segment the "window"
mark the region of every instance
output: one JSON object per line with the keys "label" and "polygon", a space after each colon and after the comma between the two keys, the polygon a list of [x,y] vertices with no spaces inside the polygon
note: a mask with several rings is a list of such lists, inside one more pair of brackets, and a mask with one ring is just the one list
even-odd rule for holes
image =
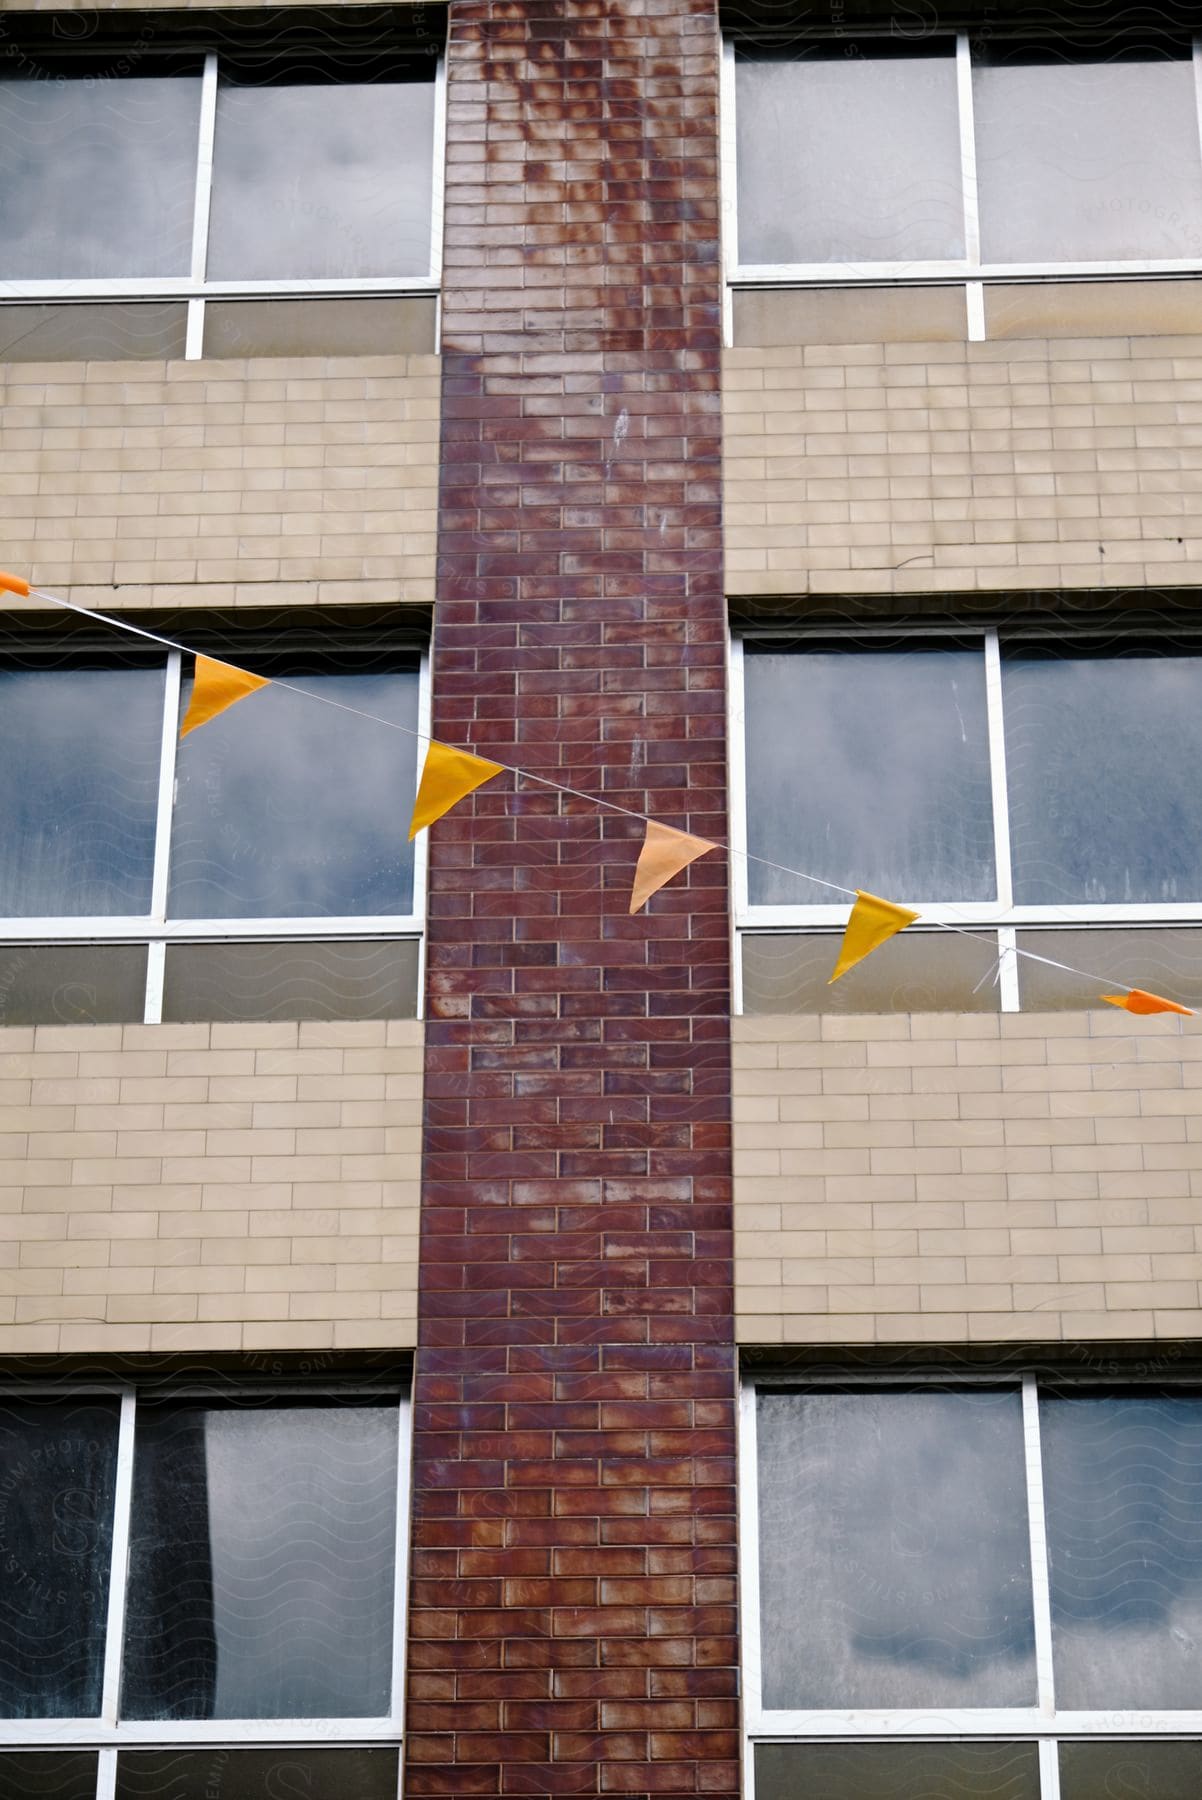
{"label": "window", "polygon": [[856,39],[841,31],[777,47],[749,40],[728,45],[723,100],[728,151],[727,186],[737,197],[729,271],[736,281],[889,279],[1107,273],[1117,268],[1169,272],[1202,268],[1202,152],[1199,135],[1200,44],[1142,35],[1135,49],[1111,33],[1100,47],[1062,37],[1046,44],[1012,41],[984,30],[981,38],[893,34]]}
{"label": "window", "polygon": [[921,1793],[925,1800],[1094,1800],[1099,1794],[1183,1798],[1202,1783],[1202,1708],[1198,1707],[1202,1602],[1202,1396],[1188,1388],[1105,1389],[1029,1376],[940,1383],[859,1381],[744,1387],[742,1467],[756,1473],[743,1489],[742,1538],[747,1727],[754,1800],[786,1800],[805,1791],[837,1800],[897,1800]]}
{"label": "window", "polygon": [[306,1393],[221,1389],[25,1393],[9,1389],[0,1402],[0,1720],[0,1798],[48,1795],[120,1800],[257,1800],[294,1791],[318,1800],[397,1800],[403,1637],[408,1410],[396,1395],[307,1381]]}
{"label": "window", "polygon": [[[1202,647],[1183,632],[1157,645],[1133,636],[1059,638],[990,631],[746,638],[736,643],[732,665],[734,788],[746,797],[735,873],[737,922],[745,932],[809,934],[843,927],[848,901],[790,871],[887,896],[976,935],[908,931],[839,983],[856,1009],[998,1006],[990,975],[1000,970],[1000,1005],[1094,1005],[1106,982],[1154,965],[1173,992],[1202,986],[1202,798],[1192,774],[1202,752]],[[809,937],[793,947],[748,937],[744,976],[754,994],[789,982],[812,997],[829,975],[834,944]],[[1094,970],[1096,981],[1054,971],[1056,961]]]}
{"label": "window", "polygon": [[187,354],[201,354],[206,298],[431,293],[437,285],[440,223],[434,176],[441,157],[442,82],[437,40],[416,38],[420,26],[374,10],[353,21],[275,12],[270,32],[254,19],[217,19],[180,25],[158,19],[124,42],[109,22],[71,42],[66,34],[27,38],[46,24],[26,25],[0,48],[0,240],[5,246],[5,297],[30,313],[37,303],[113,299],[188,303]]}
{"label": "window", "polygon": [[0,655],[0,1014],[2,1023],[405,1016],[415,1011],[418,938],[423,904],[424,848],[406,841],[411,798],[416,790],[423,665],[418,652],[382,651],[370,631],[357,643],[353,623],[337,621],[328,645],[308,626],[310,649],[284,650],[266,648],[268,633],[229,632],[214,652],[275,680],[182,742],[177,738],[191,687],[191,658],[150,645],[90,651],[63,644],[10,648]]}

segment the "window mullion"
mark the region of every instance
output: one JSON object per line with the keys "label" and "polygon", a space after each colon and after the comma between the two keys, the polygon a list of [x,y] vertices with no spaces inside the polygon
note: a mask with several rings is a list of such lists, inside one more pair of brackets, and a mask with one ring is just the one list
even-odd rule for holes
{"label": "window mullion", "polygon": [[1202,153],[1202,35],[1192,39],[1192,57],[1195,87],[1196,111],[1198,120],[1200,153]]}
{"label": "window mullion", "polygon": [[126,1600],[134,1446],[135,1398],[133,1389],[125,1389],[121,1398],[114,1501],[113,1536],[101,1711],[102,1724],[115,1728],[118,1720]]}
{"label": "window mullion", "polygon": [[155,922],[162,923],[166,920],[172,815],[174,796],[176,754],[179,724],[179,702],[181,682],[181,655],[177,650],[168,654],[165,685],[152,887],[151,916]]}
{"label": "window mullion", "polygon": [[729,878],[733,916],[736,922],[745,921],[748,905],[748,872],[747,853],[748,835],[746,769],[744,653],[742,638],[734,637],[730,642],[728,673],[729,705],[728,743],[729,813]]}
{"label": "window mullion", "polygon": [[966,260],[970,268],[978,269],[981,262],[978,181],[977,172],[970,41],[967,34],[958,34],[956,42],[957,85],[960,140],[960,157]]}
{"label": "window mullion", "polygon": [[[203,284],[206,272],[211,197],[217,87],[217,55],[211,52],[206,55],[202,80],[190,271],[193,284]],[[202,296],[189,299],[185,355],[188,360],[198,360],[203,354],[205,302]]]}
{"label": "window mullion", "polygon": [[984,644],[988,738],[990,762],[993,829],[998,901],[1000,908],[1009,913],[1013,905],[1013,890],[1001,664],[998,631],[993,627],[986,631]]}
{"label": "window mullion", "polygon": [[108,1749],[98,1751],[98,1775],[96,1791],[96,1800],[115,1800],[116,1789],[117,1755],[115,1750]]}
{"label": "window mullion", "polygon": [[[745,1380],[740,1387],[739,1418],[739,1481],[738,1485],[741,1619],[743,1667],[743,1720],[745,1732],[752,1735],[762,1722],[762,1687],[759,1589],[760,1571],[758,1537],[759,1520],[758,1501],[757,1394],[754,1383]],[[748,1744],[748,1757],[753,1748]]]}
{"label": "window mullion", "polygon": [[1023,1376],[1022,1398],[1032,1582],[1038,1707],[1042,1719],[1053,1719],[1055,1711],[1050,1588],[1037,1383],[1035,1375]]}
{"label": "window mullion", "polygon": [[1060,1800],[1058,1744],[1054,1738],[1040,1738],[1038,1746],[1041,1800]]}

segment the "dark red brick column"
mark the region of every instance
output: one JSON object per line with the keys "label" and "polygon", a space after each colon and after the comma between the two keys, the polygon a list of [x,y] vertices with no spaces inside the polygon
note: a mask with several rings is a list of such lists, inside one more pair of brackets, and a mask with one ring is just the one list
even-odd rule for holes
{"label": "dark red brick column", "polygon": [[[406,1792],[410,1795],[734,1795],[738,1792],[727,869],[724,854],[704,858],[632,920],[626,910],[642,828],[636,821],[502,776],[432,831],[425,1151]],[[436,735],[702,835],[725,837],[724,639],[720,530],[717,22],[713,0],[464,0],[451,6],[439,595],[434,650]]]}

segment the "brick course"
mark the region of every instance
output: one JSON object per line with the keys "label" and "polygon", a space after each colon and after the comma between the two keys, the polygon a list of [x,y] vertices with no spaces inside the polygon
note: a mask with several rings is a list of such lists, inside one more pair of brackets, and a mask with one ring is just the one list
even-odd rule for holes
{"label": "brick course", "polygon": [[[422,1252],[415,1450],[415,1510],[406,1781],[409,1795],[737,1793],[727,894],[722,859],[705,858],[632,921],[626,911],[641,825],[504,775],[432,831]],[[725,834],[724,653],[720,553],[717,23],[711,0],[661,7],[652,0],[484,0],[452,6],[438,596],[434,653],[435,734],[706,836]]]}

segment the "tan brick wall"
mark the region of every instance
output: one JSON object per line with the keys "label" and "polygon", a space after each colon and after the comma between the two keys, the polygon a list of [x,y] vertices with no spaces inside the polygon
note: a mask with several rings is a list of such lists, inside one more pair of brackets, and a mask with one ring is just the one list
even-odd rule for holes
{"label": "tan brick wall", "polygon": [[89,605],[250,605],[433,601],[438,443],[438,359],[430,354],[365,358],[0,365],[0,514],[4,521],[4,563],[40,584]]}
{"label": "tan brick wall", "polygon": [[1101,1009],[1093,1013],[754,1018],[734,1020],[736,1279],[739,1341],[745,1344],[1033,1340],[1198,1336],[1202,1321],[1202,1018],[1140,1019]]}
{"label": "tan brick wall", "polygon": [[380,1023],[86,1027],[0,1030],[0,1353],[409,1347],[415,1343],[422,1045],[420,1023]]}
{"label": "tan brick wall", "polygon": [[1202,546],[1202,337],[1035,339],[965,344],[930,342],[733,349],[724,353],[727,584],[732,594],[901,593],[1031,587],[1117,587],[1195,583]]}

